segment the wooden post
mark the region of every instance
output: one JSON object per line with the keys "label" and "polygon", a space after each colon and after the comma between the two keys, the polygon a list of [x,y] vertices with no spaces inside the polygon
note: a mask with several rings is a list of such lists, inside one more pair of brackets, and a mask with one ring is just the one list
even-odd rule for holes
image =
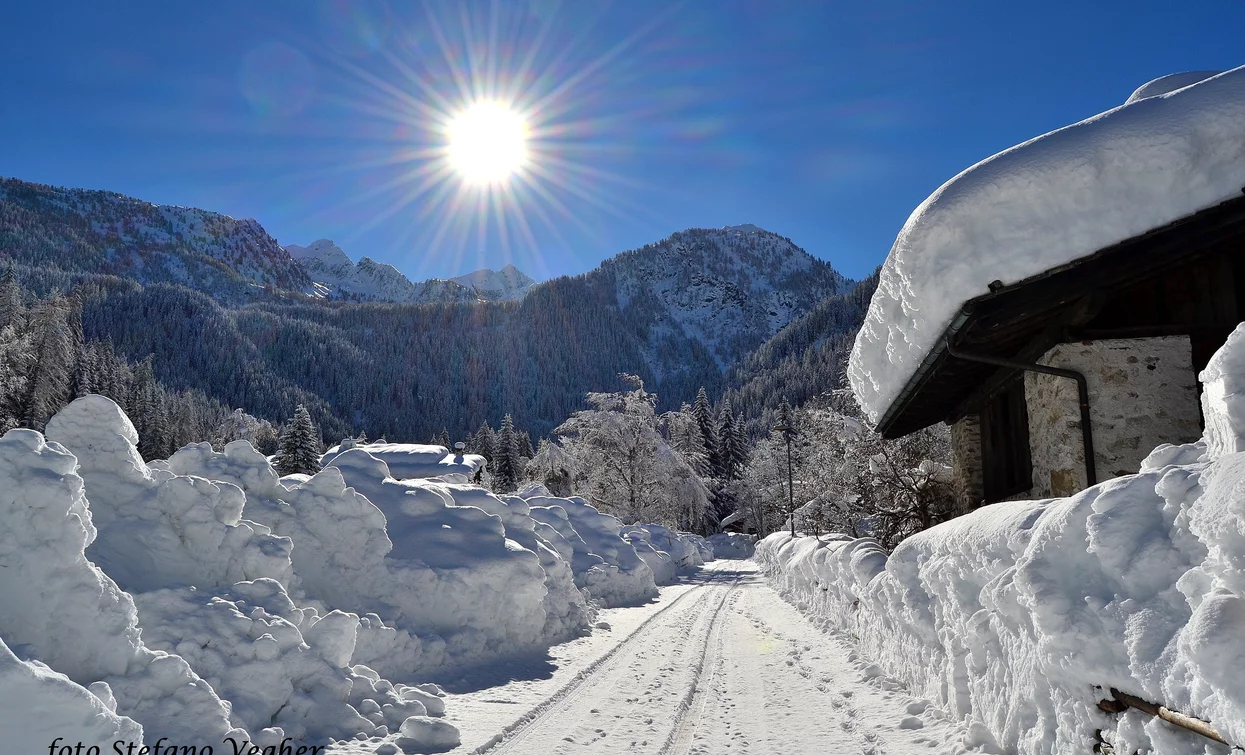
{"label": "wooden post", "polygon": [[1121,712],[1125,707],[1130,707],[1179,727],[1193,732],[1217,742],[1231,747],[1232,745],[1207,722],[1178,712],[1113,688],[1109,690],[1115,699],[1099,702],[1099,708],[1109,712]]}

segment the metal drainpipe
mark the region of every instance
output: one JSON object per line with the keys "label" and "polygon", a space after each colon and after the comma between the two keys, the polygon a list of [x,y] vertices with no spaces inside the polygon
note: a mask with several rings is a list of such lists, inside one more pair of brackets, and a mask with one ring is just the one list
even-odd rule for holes
{"label": "metal drainpipe", "polygon": [[1087,381],[1083,374],[1076,371],[1023,362],[990,356],[962,352],[956,348],[947,340],[945,344],[949,355],[958,359],[1025,371],[1047,374],[1074,380],[1077,384],[1080,408],[1082,436],[1087,487],[1097,483]]}

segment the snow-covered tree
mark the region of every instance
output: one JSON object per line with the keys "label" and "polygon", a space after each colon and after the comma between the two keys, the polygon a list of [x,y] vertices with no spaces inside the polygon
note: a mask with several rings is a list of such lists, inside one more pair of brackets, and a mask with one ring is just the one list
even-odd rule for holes
{"label": "snow-covered tree", "polygon": [[704,456],[710,472],[716,472],[719,466],[718,439],[712,410],[705,387],[701,386],[696,397],[692,412],[700,431],[704,447]]}
{"label": "snow-covered tree", "polygon": [[491,469],[496,446],[496,437],[494,431],[488,424],[484,422],[475,434],[467,440],[467,452],[478,454],[484,457]]}
{"label": "snow-covered tree", "polygon": [[11,264],[0,279],[0,329],[10,326],[18,330],[24,324],[25,310],[23,302],[23,292]]}
{"label": "snow-covered tree", "polygon": [[572,495],[572,470],[574,466],[574,460],[566,450],[556,442],[548,439],[541,439],[536,453],[526,464],[526,478],[541,483],[554,495],[564,497]]}
{"label": "snow-covered tree", "polygon": [[[862,417],[858,406],[848,391],[839,390],[825,394],[811,405],[790,413],[799,433],[793,440],[795,517],[797,528],[809,531],[830,531],[875,538],[888,549],[909,535],[950,518],[954,512],[955,493],[949,466],[949,440],[945,428],[931,428],[894,440],[883,439]],[[785,440],[779,432],[758,442],[747,464],[745,476],[753,519],[762,533],[782,528],[788,519],[786,451]]]}
{"label": "snow-covered tree", "polygon": [[443,427],[434,440],[435,444],[443,446],[449,450],[453,450],[453,445],[447,428]]}
{"label": "snow-covered tree", "polygon": [[531,437],[528,431],[516,431],[515,435],[516,439],[518,453],[521,459],[529,459],[533,457],[534,453]]}
{"label": "snow-covered tree", "polygon": [[574,462],[574,490],[600,508],[618,516],[626,522],[649,521],[688,528],[704,528],[709,493],[703,482],[688,463],[660,434],[655,410],[657,396],[645,390],[643,381],[636,376],[625,374],[621,377],[632,389],[616,393],[589,393],[586,400],[594,408],[576,412],[556,430]]}
{"label": "snow-covered tree", "polygon": [[717,430],[718,454],[718,476],[725,480],[739,479],[747,457],[747,440],[741,424],[737,422],[728,403],[722,409]]}
{"label": "snow-covered tree", "polygon": [[72,367],[73,349],[67,320],[68,308],[63,296],[55,295],[35,306],[30,328],[33,332],[34,356],[26,386],[26,394],[21,416],[22,425],[41,431],[50,417],[66,403]]}
{"label": "snow-covered tree", "polygon": [[691,406],[685,403],[679,411],[668,412],[661,417],[663,431],[669,443],[688,463],[701,478],[708,478],[712,472],[700,423]]}
{"label": "snow-covered tree", "polygon": [[239,408],[226,417],[212,438],[212,445],[219,451],[228,443],[237,440],[247,440],[258,450],[266,455],[274,453],[279,446],[279,437],[276,430],[270,422],[256,418]]}
{"label": "snow-covered tree", "polygon": [[296,474],[314,474],[321,469],[319,460],[322,454],[322,448],[319,432],[312,420],[309,412],[304,405],[300,404],[280,440],[280,447],[274,467],[281,475]]}
{"label": "snow-covered tree", "polygon": [[500,430],[497,434],[491,467],[493,488],[496,492],[512,492],[516,489],[522,470],[522,464],[519,456],[516,435],[511,415],[507,414],[504,418]]}

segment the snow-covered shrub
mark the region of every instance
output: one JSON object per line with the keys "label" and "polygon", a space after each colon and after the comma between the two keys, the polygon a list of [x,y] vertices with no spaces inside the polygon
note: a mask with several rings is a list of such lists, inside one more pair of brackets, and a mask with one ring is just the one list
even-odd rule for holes
{"label": "snow-covered shrub", "polygon": [[717,533],[706,538],[713,549],[714,558],[727,559],[743,559],[752,558],[754,551],[754,540],[745,534],[729,533]]}
{"label": "snow-covered shrub", "polygon": [[84,551],[97,536],[75,457],[58,444],[46,442],[38,432],[15,428],[0,438],[0,561],[7,567],[0,571],[0,636],[10,648],[19,648],[24,658],[40,661],[83,687],[105,681],[116,699],[116,711],[139,722],[150,740],[163,735],[218,741],[233,731],[227,706],[180,656],[154,652],[142,643],[134,600],[87,558]]}
{"label": "snow-covered shrub", "polygon": [[[1245,523],[1245,455],[1232,439],[1245,435],[1232,390],[1203,392],[1207,431],[1202,443],[1157,448],[1138,474],[1112,479],[1065,499],[996,503],[906,539],[888,556],[870,539],[769,536],[758,547],[757,558],[780,589],[858,640],[863,653],[913,689],[956,714],[983,722],[1005,752],[1029,753],[1091,751],[1095,731],[1102,728],[1118,752],[1204,753],[1206,742],[1133,710],[1114,720],[1095,706],[1113,687],[1208,721],[1231,742],[1245,742],[1245,684],[1236,666],[1245,655]],[[1240,378],[1245,357],[1245,327],[1241,325],[1201,375],[1207,382]]]}
{"label": "snow-covered shrub", "polygon": [[534,497],[527,499],[532,517],[556,531],[572,549],[571,563],[576,585],[587,591],[591,599],[606,607],[634,604],[656,597],[657,593],[653,572],[640,558],[631,544],[620,536],[621,525],[615,517],[601,513],[580,498],[559,498]]}
{"label": "snow-covered shrub", "polygon": [[106,684],[98,682],[89,690],[37,661],[28,662],[18,659],[0,638],[0,732],[4,732],[6,749],[15,753],[42,752],[58,737],[66,742],[83,744],[84,749],[95,745],[103,752],[117,740],[142,744],[142,728],[133,720],[115,713],[115,703]]}

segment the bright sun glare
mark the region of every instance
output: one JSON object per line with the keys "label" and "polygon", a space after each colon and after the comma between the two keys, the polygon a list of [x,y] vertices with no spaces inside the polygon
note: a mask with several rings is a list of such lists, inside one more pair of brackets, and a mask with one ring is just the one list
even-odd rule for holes
{"label": "bright sun glare", "polygon": [[502,103],[493,101],[481,101],[473,104],[453,119],[448,128],[450,162],[466,181],[473,184],[483,185],[501,182],[523,166],[527,158],[528,127],[522,116]]}

